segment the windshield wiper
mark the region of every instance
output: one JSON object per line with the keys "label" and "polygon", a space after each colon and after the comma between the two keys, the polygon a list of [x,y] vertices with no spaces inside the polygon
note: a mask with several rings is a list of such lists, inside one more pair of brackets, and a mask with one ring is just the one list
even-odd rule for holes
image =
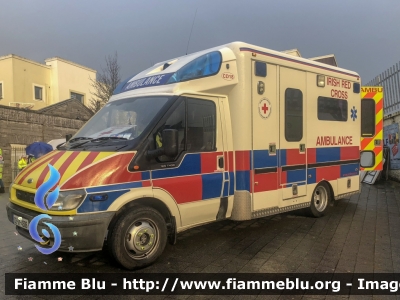
{"label": "windshield wiper", "polygon": [[80,140],[90,140],[93,138],[87,137],[78,137],[71,139],[67,142],[72,142]]}
{"label": "windshield wiper", "polygon": [[127,140],[127,138],[119,137],[99,137],[101,138],[91,139],[90,142],[92,142],[104,140],[114,139],[118,139]]}

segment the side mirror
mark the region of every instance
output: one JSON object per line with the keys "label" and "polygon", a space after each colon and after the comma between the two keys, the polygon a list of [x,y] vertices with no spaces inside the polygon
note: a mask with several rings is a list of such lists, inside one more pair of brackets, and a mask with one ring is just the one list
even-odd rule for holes
{"label": "side mirror", "polygon": [[178,130],[174,129],[164,129],[162,133],[162,139],[164,151],[164,154],[168,156],[169,157],[175,157],[178,153]]}
{"label": "side mirror", "polygon": [[72,135],[73,134],[67,134],[66,137],[66,142],[67,142],[71,139]]}

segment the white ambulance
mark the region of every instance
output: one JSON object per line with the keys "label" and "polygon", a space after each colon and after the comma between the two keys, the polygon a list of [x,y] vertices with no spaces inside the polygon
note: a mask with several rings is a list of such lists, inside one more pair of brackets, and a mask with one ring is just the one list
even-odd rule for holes
{"label": "white ambulance", "polygon": [[[120,84],[107,105],[101,110],[67,143],[34,163],[20,173],[12,186],[8,208],[9,219],[16,224],[20,233],[29,239],[26,228],[32,218],[43,212],[32,203],[33,196],[40,185],[49,178],[49,163],[60,172],[60,197],[47,213],[52,216],[51,222],[59,228],[62,236],[60,251],[93,251],[102,249],[105,239],[112,254],[124,267],[131,269],[151,264],[161,255],[168,240],[175,244],[176,234],[192,227],[224,219],[249,220],[307,207],[314,217],[323,216],[332,205],[333,201],[359,192],[361,120],[360,76],[354,72],[241,42],[235,42],[159,63]],[[373,152],[369,151],[362,161],[365,168],[373,166]],[[52,246],[51,238],[46,241],[48,247]]]}

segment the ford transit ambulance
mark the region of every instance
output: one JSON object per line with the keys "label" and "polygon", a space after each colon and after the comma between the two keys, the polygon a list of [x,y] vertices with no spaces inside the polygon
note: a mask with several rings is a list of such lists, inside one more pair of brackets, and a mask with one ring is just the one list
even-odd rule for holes
{"label": "ford transit ambulance", "polygon": [[[162,253],[168,241],[174,245],[177,233],[196,226],[225,219],[248,220],[305,208],[316,217],[323,216],[331,206],[333,201],[359,192],[361,106],[360,77],[354,72],[240,42],[235,42],[159,63],[120,84],[107,104],[94,116],[65,144],[31,164],[17,176],[10,190],[10,202],[7,207],[8,217],[17,227],[19,233],[29,239],[28,225],[35,216],[42,213],[50,214],[52,222],[60,231],[62,240],[59,250],[77,252],[101,250],[105,244],[119,264],[129,269],[146,266],[154,262]],[[46,212],[36,206],[33,200],[37,189],[50,178],[49,163],[59,172],[59,198]],[[52,236],[43,238],[42,247],[51,247],[54,242]],[[364,162],[372,161],[373,152],[369,151]],[[41,221],[37,228],[47,228]]]}

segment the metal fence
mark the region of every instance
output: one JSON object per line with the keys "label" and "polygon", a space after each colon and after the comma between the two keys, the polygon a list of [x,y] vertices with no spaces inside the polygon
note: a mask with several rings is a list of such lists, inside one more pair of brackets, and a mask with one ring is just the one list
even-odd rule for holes
{"label": "metal fence", "polygon": [[400,112],[400,62],[399,62],[381,74],[377,76],[372,80],[364,85],[369,86],[382,86],[384,90],[384,117],[395,114]]}
{"label": "metal fence", "polygon": [[18,163],[22,156],[26,155],[26,153],[25,146],[18,145],[20,146],[12,146],[11,149],[11,163],[12,177],[12,181],[13,181],[20,171],[18,167]]}

